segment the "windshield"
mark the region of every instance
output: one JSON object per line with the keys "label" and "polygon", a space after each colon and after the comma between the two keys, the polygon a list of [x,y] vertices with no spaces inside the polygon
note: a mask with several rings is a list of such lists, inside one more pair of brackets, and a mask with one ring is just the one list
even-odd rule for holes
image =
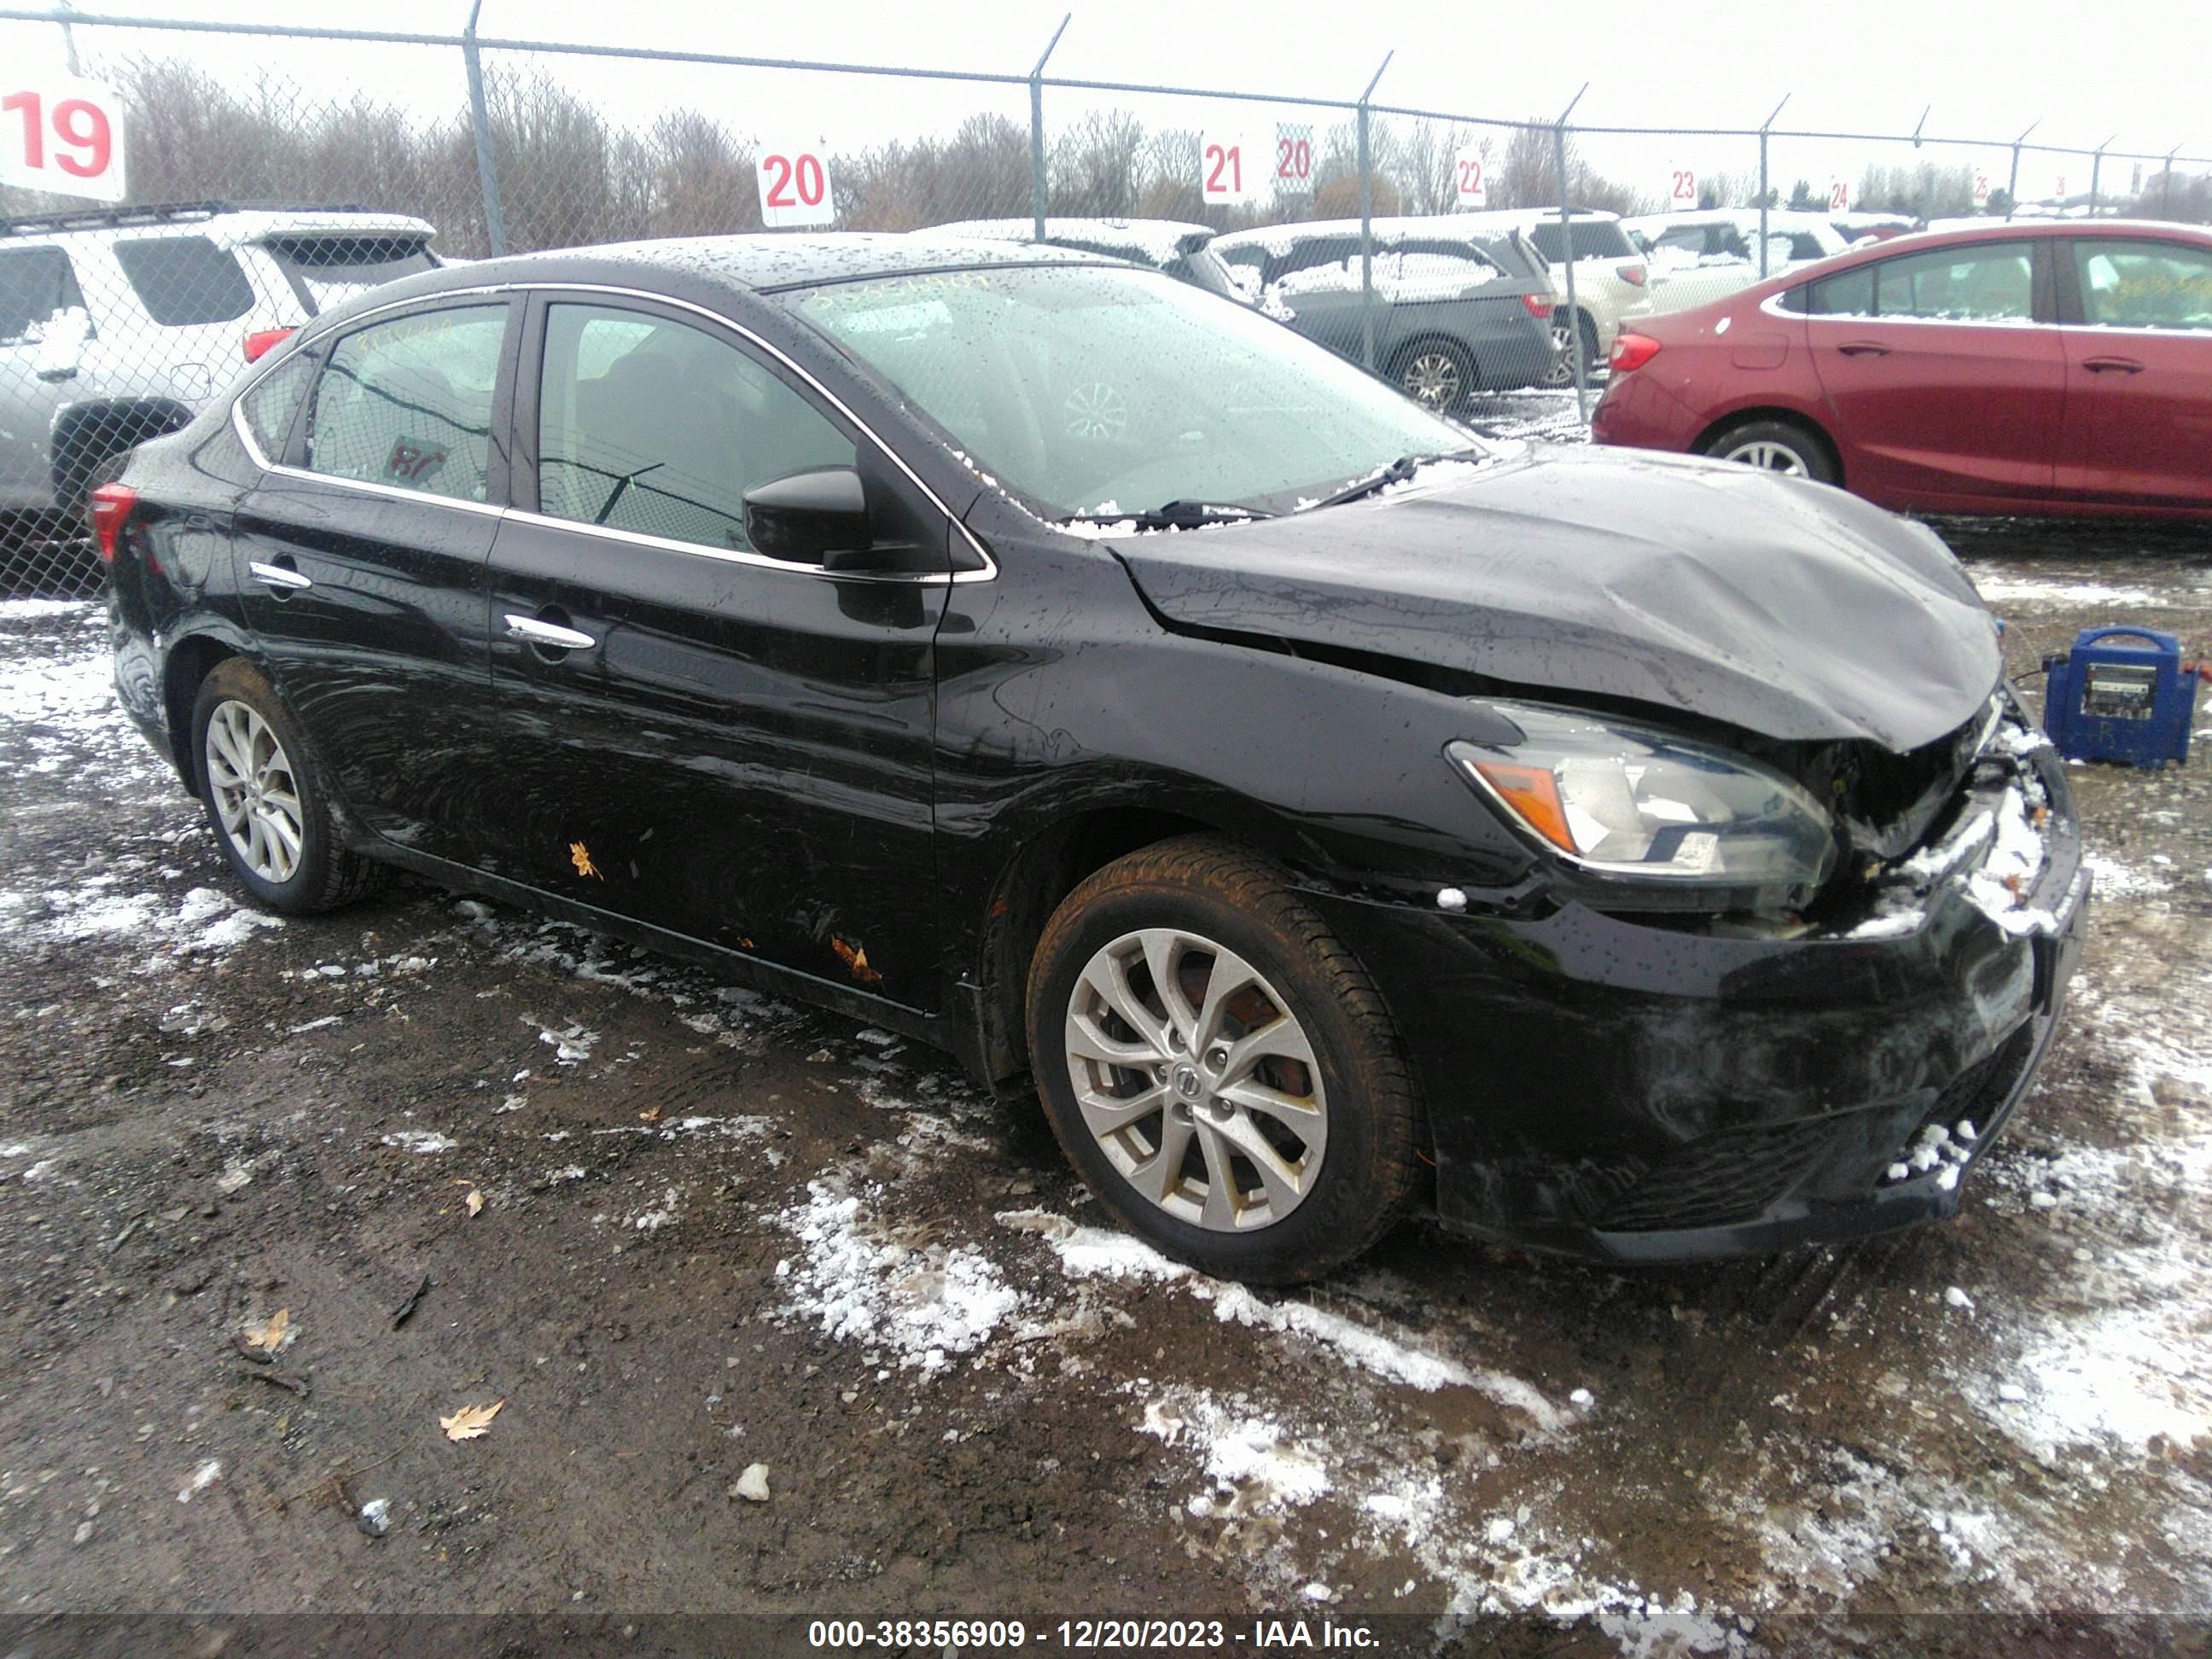
{"label": "windshield", "polygon": [[1105,266],[983,269],[883,278],[798,291],[787,302],[849,355],[867,365],[935,422],[979,471],[1034,500],[1051,516],[1142,512],[1170,501],[1207,501],[1285,510],[1321,497],[1406,455],[1473,452],[1477,443],[1378,380],[1262,316],[1157,273]]}

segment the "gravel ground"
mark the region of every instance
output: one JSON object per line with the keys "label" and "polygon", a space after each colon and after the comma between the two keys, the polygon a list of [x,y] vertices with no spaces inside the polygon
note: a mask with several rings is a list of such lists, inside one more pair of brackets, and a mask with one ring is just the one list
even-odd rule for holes
{"label": "gravel ground", "polygon": [[[1535,1261],[1408,1225],[1357,1271],[1297,1295],[1261,1294],[1188,1273],[1114,1232],[1067,1174],[1035,1109],[1000,1109],[933,1054],[568,927],[414,884],[326,920],[282,921],[239,908],[197,809],[112,708],[95,606],[21,600],[0,607],[0,1594],[9,1612],[457,1612],[1221,1617],[1246,1647],[1261,1615],[1378,1624],[1408,1650],[1646,1655],[1847,1650],[1997,1651],[2168,1651],[2212,1609],[2212,823],[2207,770],[2076,769],[2100,890],[2070,1023],[1953,1224],[1854,1248],[1717,1267],[1626,1274]],[[1942,525],[2002,615],[2016,674],[2095,622],[2142,623],[2212,653],[2212,549],[2190,532]],[[480,1437],[449,1442],[441,1419],[497,1402]],[[236,1345],[282,1317],[283,1346],[258,1364]],[[1560,401],[1523,398],[1501,414],[1556,426]],[[1480,1616],[1534,1610],[1555,1620],[1540,1632]]]}

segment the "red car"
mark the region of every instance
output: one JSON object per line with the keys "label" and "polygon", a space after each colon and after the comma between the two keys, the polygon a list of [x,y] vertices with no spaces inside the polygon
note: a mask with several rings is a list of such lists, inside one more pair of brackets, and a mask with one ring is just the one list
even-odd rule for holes
{"label": "red car", "polygon": [[2212,515],[2212,232],[2165,222],[2005,222],[1898,238],[1806,266],[1698,308],[1641,320],[1612,347],[1610,383],[1592,419],[1597,442],[1711,455],[1838,484],[1890,509],[1978,514]]}

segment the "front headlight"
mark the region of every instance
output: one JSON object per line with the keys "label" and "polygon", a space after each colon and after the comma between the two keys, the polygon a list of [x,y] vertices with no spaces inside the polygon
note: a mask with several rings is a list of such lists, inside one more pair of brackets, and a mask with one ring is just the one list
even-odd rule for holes
{"label": "front headlight", "polygon": [[1585,871],[1674,889],[1732,890],[1731,907],[1796,906],[1808,899],[1832,868],[1838,848],[1832,821],[1817,799],[1800,784],[1751,760],[1648,727],[1556,708],[1494,704],[1525,736],[1511,747],[1458,740],[1446,746],[1448,757],[1514,826]]}

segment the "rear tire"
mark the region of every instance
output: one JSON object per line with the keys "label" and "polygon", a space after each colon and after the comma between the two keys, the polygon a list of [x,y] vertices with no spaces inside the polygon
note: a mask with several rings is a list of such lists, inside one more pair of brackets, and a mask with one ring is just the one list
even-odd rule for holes
{"label": "rear tire", "polygon": [[1436,415],[1447,416],[1458,413],[1475,388],[1477,368],[1473,356],[1457,341],[1438,337],[1417,342],[1401,349],[1392,368],[1392,380],[1401,391]]}
{"label": "rear tire", "polygon": [[[1571,339],[1564,314],[1555,314],[1551,331],[1557,359],[1542,383],[1553,388],[1573,386],[1575,379]],[[1605,359],[1599,354],[1595,325],[1588,313],[1577,309],[1577,329],[1581,337],[1586,380],[1605,368]]]}
{"label": "rear tire", "polygon": [[1097,872],[1069,894],[1049,919],[1030,965],[1027,1015],[1031,1063],[1048,1121],[1084,1182],[1125,1226],[1164,1252],[1211,1274],[1261,1284],[1313,1279],[1361,1255],[1403,1217],[1419,1189],[1419,1116],[1411,1073],[1395,1027],[1370,977],[1273,864],[1218,839],[1194,835],[1145,848]]}
{"label": "rear tire", "polygon": [[389,871],[344,848],[302,738],[264,676],[242,657],[219,663],[198,688],[191,724],[194,765],[209,821],[234,876],[258,904],[295,916],[317,914],[356,902],[383,885]]}
{"label": "rear tire", "polygon": [[1788,421],[1763,419],[1741,422],[1722,431],[1706,443],[1702,452],[1705,455],[1832,485],[1840,483],[1840,471],[1825,441],[1806,427]]}

